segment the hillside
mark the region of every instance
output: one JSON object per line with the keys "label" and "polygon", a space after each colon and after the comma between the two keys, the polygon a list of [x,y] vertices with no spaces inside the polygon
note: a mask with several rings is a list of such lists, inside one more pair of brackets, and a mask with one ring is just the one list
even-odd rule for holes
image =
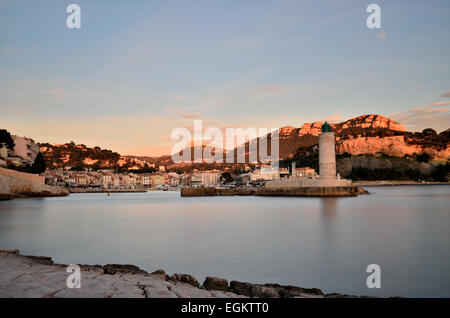
{"label": "hillside", "polygon": [[[336,134],[336,146],[337,154],[341,154],[360,155],[364,154],[373,155],[379,153],[396,157],[414,156],[426,153],[429,155],[431,160],[446,161],[450,158],[450,129],[438,134],[432,129],[426,129],[422,132],[407,132],[403,125],[381,115],[371,114],[356,117],[340,123],[331,124],[333,130]],[[305,150],[313,146],[318,144],[318,136],[321,131],[322,122],[304,123],[300,128],[290,127],[284,127],[279,130],[279,152],[281,160],[293,158],[298,151]],[[236,148],[246,147],[247,153],[246,157],[248,160],[248,142],[246,144]],[[250,143],[256,142],[259,144],[260,140],[251,140]]]}
{"label": "hillside", "polygon": [[93,168],[94,169],[107,169],[116,168],[120,170],[140,170],[144,169],[152,172],[156,166],[171,163],[170,156],[155,157],[135,156],[122,156],[118,153],[106,149],[102,149],[98,146],[90,148],[85,145],[71,142],[61,145],[45,143],[40,143],[40,151],[43,153],[47,166],[51,168],[58,168],[67,167],[75,169]]}
{"label": "hillside", "polygon": [[72,142],[61,145],[54,145],[47,143],[40,143],[40,149],[44,156],[48,168],[72,167],[95,166],[99,168],[109,168],[117,165],[120,156],[118,153],[98,147],[89,148],[82,144],[80,146]]}
{"label": "hillside", "polygon": [[[354,156],[383,154],[389,156],[401,158],[406,157],[415,157],[425,154],[431,160],[446,162],[450,157],[450,129],[439,134],[430,128],[420,132],[408,132],[403,125],[381,115],[371,114],[356,117],[339,123],[331,123],[332,128],[336,134],[336,146],[337,154]],[[107,168],[122,167],[122,169],[151,169],[163,165],[170,169],[189,171],[192,167],[192,163],[174,164],[170,155],[158,157],[134,156],[122,156],[115,152],[97,147],[90,148],[83,145],[76,145],[72,142],[62,145],[52,145],[44,142],[40,146],[48,167],[84,167]],[[318,144],[318,138],[323,122],[304,123],[300,128],[289,126],[279,128],[279,148],[280,160],[287,160],[295,158],[312,147]],[[235,162],[237,162],[237,149],[245,147],[245,162],[248,163],[248,157],[249,143],[256,143],[259,147],[260,137],[235,148],[234,153]],[[220,168],[220,164],[203,164],[196,164],[197,168]],[[184,150],[194,153],[194,146]],[[270,154],[270,138],[268,145]]]}

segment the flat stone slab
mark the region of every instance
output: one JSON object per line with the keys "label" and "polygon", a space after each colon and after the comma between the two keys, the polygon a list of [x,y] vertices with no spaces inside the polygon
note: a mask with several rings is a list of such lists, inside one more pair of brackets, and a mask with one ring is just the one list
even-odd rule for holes
{"label": "flat stone slab", "polygon": [[195,287],[186,283],[174,281],[167,281],[159,275],[136,273],[115,273],[114,275],[104,274],[102,270],[97,269],[93,266],[88,268],[81,266],[81,288],[67,288],[66,281],[70,273],[66,272],[67,265],[49,264],[48,258],[32,258],[16,254],[16,251],[6,252],[0,252],[0,297],[19,297],[44,298],[48,297],[105,298],[113,297],[154,298],[162,297],[166,298],[175,297],[191,298],[208,297],[233,298],[242,296],[230,292],[218,291],[209,291],[205,289]]}
{"label": "flat stone slab", "polygon": [[339,297],[356,297],[358,296],[342,295],[337,293],[325,294],[318,288],[304,288],[295,286],[274,284],[255,284],[246,282],[232,281],[228,284],[227,280],[215,277],[207,277],[201,286],[193,276],[186,274],[174,274],[170,276],[160,269],[150,274],[134,265],[109,264],[105,265],[80,265],[80,288],[68,288],[66,281],[73,272],[67,272],[67,265],[55,264],[50,257],[20,255],[19,250],[0,250],[0,297],[43,298],[59,297],[64,298],[212,298],[312,298]]}

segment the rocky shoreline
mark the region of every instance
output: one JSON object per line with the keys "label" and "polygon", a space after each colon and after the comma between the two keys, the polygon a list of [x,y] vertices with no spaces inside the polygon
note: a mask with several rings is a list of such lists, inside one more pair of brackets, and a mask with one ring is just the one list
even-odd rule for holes
{"label": "rocky shoreline", "polygon": [[51,186],[17,178],[15,177],[0,175],[0,200],[7,200],[15,198],[41,197],[64,196],[69,195],[69,190],[59,187]]}
{"label": "rocky shoreline", "polygon": [[66,281],[71,272],[66,272],[67,265],[55,263],[50,257],[21,255],[18,250],[0,250],[0,297],[30,297],[37,298],[60,297],[77,297],[107,298],[114,297],[125,298],[129,297],[146,298],[208,298],[212,297],[227,298],[240,298],[244,297],[261,298],[337,298],[359,297],[334,293],[327,294],[316,288],[306,288],[273,284],[254,284],[246,282],[233,281],[229,283],[225,279],[214,277],[207,277],[201,285],[194,276],[186,274],[178,274],[168,275],[162,269],[149,273],[134,265],[109,264],[105,265],[79,265],[81,270],[81,288],[67,288]]}

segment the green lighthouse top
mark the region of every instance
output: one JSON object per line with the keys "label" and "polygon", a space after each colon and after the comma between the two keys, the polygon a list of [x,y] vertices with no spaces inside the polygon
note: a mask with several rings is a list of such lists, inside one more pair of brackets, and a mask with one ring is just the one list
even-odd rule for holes
{"label": "green lighthouse top", "polygon": [[326,122],[322,125],[322,131],[323,133],[327,132],[331,132],[332,131],[331,129],[331,125]]}

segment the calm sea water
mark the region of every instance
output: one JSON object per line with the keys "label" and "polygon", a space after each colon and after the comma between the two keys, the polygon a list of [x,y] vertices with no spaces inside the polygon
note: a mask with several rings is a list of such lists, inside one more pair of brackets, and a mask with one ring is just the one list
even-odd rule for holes
{"label": "calm sea water", "polygon": [[[135,264],[148,271],[163,268],[169,273],[190,273],[202,281],[207,275],[252,282],[268,282],[320,288],[326,292],[336,292],[360,295],[430,297],[450,297],[450,186],[368,187],[375,194],[349,198],[205,197],[193,198],[181,198],[178,192],[159,192],[127,194],[75,194],[60,198],[22,199],[0,202],[0,248],[18,248],[23,254],[51,256],[56,262],[86,264],[124,263]],[[367,289],[366,284],[366,266],[373,263],[381,266],[381,289]]]}

